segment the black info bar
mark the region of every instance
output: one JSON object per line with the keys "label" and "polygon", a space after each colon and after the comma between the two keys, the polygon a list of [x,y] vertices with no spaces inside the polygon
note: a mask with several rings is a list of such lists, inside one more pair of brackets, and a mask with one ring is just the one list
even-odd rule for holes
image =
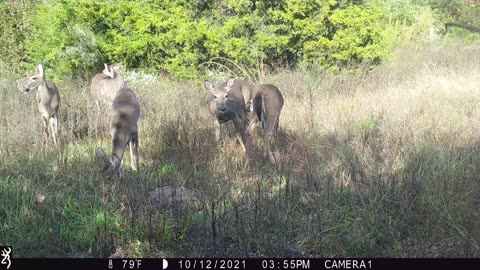
{"label": "black info bar", "polygon": [[279,270],[284,269],[406,269],[410,270],[415,269],[440,268],[455,269],[479,269],[480,265],[480,259],[466,258],[440,258],[442,259],[424,258],[415,259],[407,258],[295,258],[237,258],[233,259],[219,258],[158,258],[154,259],[150,258],[14,258],[10,257],[9,261],[3,260],[0,266],[0,270],[7,269],[17,270],[26,269],[64,269],[68,270],[85,269],[103,269],[108,270],[115,269],[153,269],[157,270],[164,269],[177,269],[184,270],[197,269],[201,270],[206,269],[275,269]]}

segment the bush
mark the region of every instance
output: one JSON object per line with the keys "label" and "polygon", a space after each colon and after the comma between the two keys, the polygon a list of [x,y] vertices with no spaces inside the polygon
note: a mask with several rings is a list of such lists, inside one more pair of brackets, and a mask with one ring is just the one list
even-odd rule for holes
{"label": "bush", "polygon": [[75,18],[77,15],[76,10],[69,6],[70,1],[47,1],[36,6],[36,11],[34,16],[31,20],[32,28],[32,33],[30,38],[26,43],[28,56],[26,60],[28,69],[32,69],[37,63],[42,62],[48,68],[54,69],[48,75],[57,78],[63,78],[88,77],[100,67],[105,59],[100,52],[95,33],[88,24],[79,23]]}
{"label": "bush", "polygon": [[[101,69],[103,62],[121,62],[125,67],[151,73],[160,72],[170,74],[180,78],[197,78],[205,74],[206,69],[224,67],[234,73],[255,69],[262,63],[274,67],[295,67],[301,62],[335,70],[354,67],[365,62],[376,64],[387,58],[395,46],[417,42],[424,43],[431,38],[432,26],[450,18],[451,10],[455,10],[463,18],[471,18],[479,8],[444,2],[430,2],[426,0],[378,1],[311,0],[259,1],[242,0],[208,1],[183,1],[121,0],[113,2],[109,0],[83,0],[79,1],[65,0],[50,0],[37,3],[29,23],[31,36],[26,43],[26,58],[21,56],[8,61],[25,61],[30,69],[40,61],[54,69],[57,77],[89,77],[95,72]],[[20,32],[16,34],[20,40],[25,34]],[[25,54],[21,49],[17,54]],[[447,14],[442,17],[437,14]]]}
{"label": "bush", "polygon": [[388,22],[385,26],[386,32],[389,33],[386,37],[389,49],[392,50],[396,47],[421,47],[438,37],[440,25],[435,25],[436,23],[434,11],[432,9],[425,1],[417,0],[389,0],[384,3],[383,9]]}
{"label": "bush", "polygon": [[25,45],[28,35],[29,24],[27,20],[29,13],[33,6],[33,1],[29,0],[24,1],[4,1],[0,2],[0,21],[0,51],[3,51],[0,55],[0,61],[7,63],[16,71],[20,68],[20,64],[25,58],[26,54]]}

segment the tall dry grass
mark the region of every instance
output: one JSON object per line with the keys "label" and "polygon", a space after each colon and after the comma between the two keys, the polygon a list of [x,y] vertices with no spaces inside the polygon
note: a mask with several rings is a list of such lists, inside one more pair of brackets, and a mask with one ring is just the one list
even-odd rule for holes
{"label": "tall dry grass", "polygon": [[[113,190],[103,180],[96,166],[95,147],[100,145],[110,149],[110,138],[96,136],[96,117],[88,92],[88,82],[66,82],[58,85],[63,99],[60,111],[61,149],[44,151],[41,146],[41,123],[33,101],[35,97],[19,94],[14,76],[3,69],[0,81],[1,105],[0,130],[0,244],[12,244],[18,256],[155,256],[195,257],[330,256],[455,257],[480,255],[479,206],[480,198],[478,128],[480,117],[480,47],[448,43],[417,49],[400,49],[392,60],[364,75],[334,75],[314,70],[284,71],[261,80],[277,85],[284,95],[285,103],[280,120],[277,153],[279,157],[278,166],[264,164],[261,158],[263,143],[259,135],[253,137],[252,164],[244,171],[243,154],[234,139],[233,125],[223,126],[219,145],[214,142],[213,123],[208,113],[206,95],[201,82],[180,82],[161,77],[155,78],[132,73],[125,76],[138,95],[142,108],[139,133],[141,165],[140,174],[135,174],[126,165],[120,186]],[[166,199],[161,203],[151,199],[152,190],[161,185],[179,189],[176,194],[165,188]],[[182,192],[188,193],[190,199],[181,204]],[[38,200],[39,195],[45,195],[45,201]]]}

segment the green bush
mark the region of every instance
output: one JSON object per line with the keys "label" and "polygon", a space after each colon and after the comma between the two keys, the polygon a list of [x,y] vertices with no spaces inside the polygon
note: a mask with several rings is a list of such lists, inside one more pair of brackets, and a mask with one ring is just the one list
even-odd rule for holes
{"label": "green bush", "polygon": [[[365,62],[376,64],[387,58],[394,47],[398,44],[427,41],[433,25],[441,25],[443,21],[453,20],[450,15],[453,10],[466,20],[478,12],[478,7],[467,7],[455,0],[453,4],[446,1],[410,0],[395,1],[297,0],[276,1],[226,0],[197,1],[109,0],[48,0],[37,2],[26,23],[31,37],[25,40],[25,30],[8,30],[17,34],[13,38],[1,40],[0,46],[7,47],[16,42],[25,43],[7,62],[23,61],[29,69],[41,61],[53,69],[56,77],[88,77],[102,68],[104,62],[120,62],[127,68],[153,73],[162,72],[181,78],[197,78],[205,74],[205,70],[221,66],[229,68],[235,73],[245,69],[254,70],[261,63],[275,67],[295,67],[301,62],[335,70],[354,67]],[[6,26],[12,25],[3,19],[2,24]],[[1,4],[3,11],[8,4]],[[10,18],[16,13],[9,13]]]}
{"label": "green bush", "polygon": [[24,1],[4,1],[0,2],[0,27],[0,51],[2,52],[0,55],[0,61],[9,64],[12,69],[16,71],[20,68],[20,63],[25,59],[26,55],[25,43],[28,38],[29,23],[27,19],[33,6],[33,0],[26,0]]}
{"label": "green bush", "polygon": [[35,16],[31,18],[32,30],[31,36],[26,43],[28,56],[26,60],[28,69],[32,69],[37,63],[42,62],[48,69],[52,68],[53,72],[49,72],[49,77],[60,78],[89,77],[99,67],[105,59],[99,49],[96,33],[89,25],[80,22],[74,17],[78,16],[75,9],[67,4],[74,1],[46,1],[48,2],[38,4],[35,9]]}
{"label": "green bush", "polygon": [[385,36],[388,50],[390,51],[397,47],[414,47],[422,46],[430,42],[438,36],[439,29],[436,25],[435,14],[431,7],[425,1],[419,0],[386,0],[383,7],[387,22],[384,26],[388,35]]}
{"label": "green bush", "polygon": [[[468,1],[460,0],[429,0],[428,2],[432,7],[436,14],[437,20],[442,27],[443,27],[445,23],[457,23],[468,26],[480,28],[480,6],[478,1],[470,1],[471,4],[468,4]],[[447,37],[453,38],[457,38],[459,37],[465,40],[474,41],[480,40],[480,33],[476,33],[460,28],[451,27],[446,33]]]}

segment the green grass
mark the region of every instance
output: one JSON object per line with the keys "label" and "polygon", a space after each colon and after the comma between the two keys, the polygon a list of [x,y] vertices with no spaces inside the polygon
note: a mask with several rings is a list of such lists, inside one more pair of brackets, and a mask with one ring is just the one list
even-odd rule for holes
{"label": "green grass", "polygon": [[[363,77],[352,75],[333,75],[316,71],[285,71],[265,77],[265,81],[277,85],[284,95],[285,105],[281,115],[277,149],[279,156],[277,167],[262,161],[263,143],[259,131],[252,139],[251,166],[245,170],[242,151],[235,141],[232,124],[222,127],[220,142],[215,144],[213,126],[206,106],[206,94],[201,82],[180,82],[161,77],[147,84],[135,81],[128,82],[136,91],[142,107],[139,136],[141,171],[132,173],[128,151],[124,159],[123,178],[115,188],[103,180],[95,154],[96,146],[102,146],[110,153],[110,138],[97,136],[96,130],[108,121],[107,113],[97,122],[88,93],[88,81],[71,81],[58,84],[62,97],[60,114],[61,148],[42,149],[41,125],[34,101],[34,94],[25,95],[16,91],[15,76],[2,67],[0,81],[0,245],[12,245],[17,257],[210,257],[283,257],[287,256],[356,257],[480,257],[480,163],[479,130],[480,48],[476,46],[433,46],[429,48],[399,51],[398,57]],[[197,198],[185,207],[175,204],[159,205],[149,199],[148,192],[159,186],[183,187],[194,192]]]}

